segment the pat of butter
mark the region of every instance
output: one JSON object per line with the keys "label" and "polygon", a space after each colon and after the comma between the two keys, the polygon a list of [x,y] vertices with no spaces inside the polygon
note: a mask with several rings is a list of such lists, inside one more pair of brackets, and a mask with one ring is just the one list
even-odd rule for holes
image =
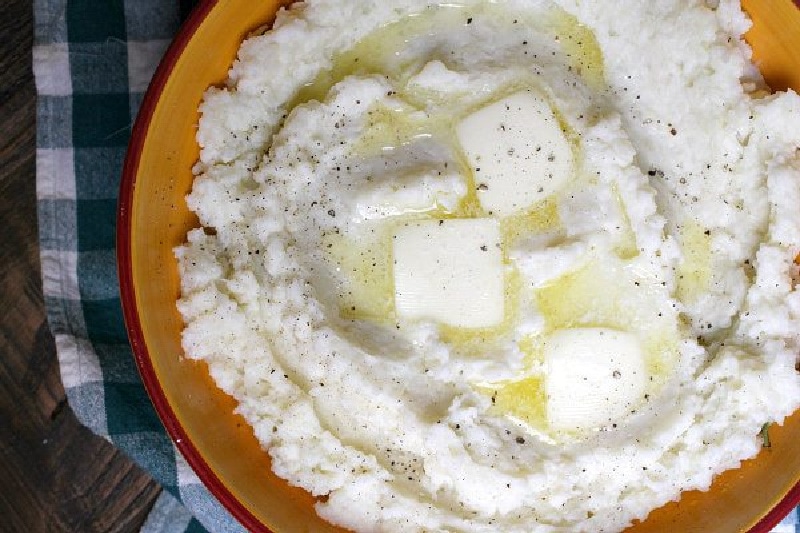
{"label": "pat of butter", "polygon": [[604,427],[613,427],[642,401],[646,385],[646,370],[641,346],[637,338],[630,333],[604,328],[576,328],[559,330],[549,337],[544,345],[546,409],[548,421],[552,428],[558,430],[580,430]]}
{"label": "pat of butter", "polygon": [[471,328],[492,327],[502,322],[504,315],[504,272],[499,225],[495,219],[455,219],[415,221],[401,226],[393,237],[395,305],[398,316],[403,319],[423,319],[432,320],[456,327]]}
{"label": "pat of butter", "polygon": [[527,208],[551,195],[563,186],[573,174],[574,161],[572,151],[563,131],[548,102],[541,96],[529,91],[522,91],[485,106],[462,120],[456,127],[457,137],[474,172],[478,198],[483,208],[491,214],[499,217],[506,216]]}

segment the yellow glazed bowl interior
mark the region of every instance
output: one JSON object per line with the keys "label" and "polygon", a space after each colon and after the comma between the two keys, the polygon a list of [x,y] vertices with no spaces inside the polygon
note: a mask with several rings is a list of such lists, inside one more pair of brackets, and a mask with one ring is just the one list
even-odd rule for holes
{"label": "yellow glazed bowl interior", "polygon": [[[123,305],[130,338],[144,383],[170,435],[204,483],[239,520],[251,530],[281,533],[343,531],[319,519],[313,510],[314,498],[272,474],[268,454],[261,449],[246,421],[233,414],[234,401],[218,390],[209,377],[206,366],[183,358],[179,337],[183,324],[174,304],[179,296],[179,280],[172,249],[185,241],[186,231],[198,224],[183,200],[192,186],[191,168],[199,154],[195,139],[200,99],[207,86],[223,84],[241,40],[251,31],[272,21],[281,0],[228,0],[203,2],[190,18],[160,66],[137,119],[125,165],[118,223],[118,258]],[[794,414],[783,427],[770,428],[772,445],[740,468],[717,477],[710,491],[685,493],[681,500],[654,511],[645,521],[630,528],[629,532],[766,532],[800,500],[800,415]],[[800,11],[788,0],[746,0],[742,3],[755,22],[747,38],[755,48],[754,59],[773,89],[800,88]]]}

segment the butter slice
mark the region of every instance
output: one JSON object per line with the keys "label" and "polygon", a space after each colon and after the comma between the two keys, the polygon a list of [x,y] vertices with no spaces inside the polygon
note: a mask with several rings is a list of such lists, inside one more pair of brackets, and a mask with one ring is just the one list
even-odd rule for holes
{"label": "butter slice", "polygon": [[646,367],[640,342],[633,334],[605,328],[577,328],[560,330],[550,336],[544,345],[546,409],[549,424],[553,429],[565,431],[615,427],[621,419],[630,414],[642,400],[646,389]]}
{"label": "butter slice", "polygon": [[483,208],[492,215],[498,217],[507,216],[528,208],[557,191],[569,180],[573,173],[574,160],[571,148],[557,119],[545,98],[531,91],[521,91],[486,106],[463,119],[456,127],[457,136],[474,173],[478,198]]}
{"label": "butter slice", "polygon": [[502,322],[504,315],[504,273],[499,225],[496,220],[488,218],[475,219],[455,219],[415,221],[401,226],[393,237],[395,306],[399,319],[431,320],[452,326],[466,328],[480,328],[494,326]]}

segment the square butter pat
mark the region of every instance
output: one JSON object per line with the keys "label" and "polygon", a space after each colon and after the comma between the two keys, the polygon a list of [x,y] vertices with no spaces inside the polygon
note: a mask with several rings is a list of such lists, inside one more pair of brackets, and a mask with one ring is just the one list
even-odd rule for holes
{"label": "square butter pat", "polygon": [[574,164],[572,150],[559,122],[546,99],[542,96],[530,91],[521,91],[485,106],[462,120],[456,127],[457,138],[474,172],[478,198],[483,208],[493,215],[498,217],[507,216],[529,208],[559,190],[572,177]]}
{"label": "square butter pat", "polygon": [[395,298],[396,311],[400,318],[433,320],[456,327],[471,328],[492,327],[502,322],[504,314],[504,270],[502,256],[500,231],[496,219],[457,219],[416,221],[400,227],[393,239]]}
{"label": "square butter pat", "polygon": [[546,341],[544,347],[545,386],[547,401],[547,415],[550,426],[558,430],[578,430],[612,426],[631,413],[641,402],[646,389],[647,375],[642,349],[636,336],[630,333],[604,328],[576,328],[555,331]]}

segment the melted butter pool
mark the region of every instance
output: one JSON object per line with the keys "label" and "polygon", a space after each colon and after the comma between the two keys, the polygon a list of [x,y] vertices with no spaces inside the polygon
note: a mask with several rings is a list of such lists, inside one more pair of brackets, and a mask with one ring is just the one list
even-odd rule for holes
{"label": "melted butter pool", "polygon": [[512,380],[490,384],[480,385],[476,388],[483,394],[491,398],[493,410],[514,420],[530,428],[542,430],[548,428],[546,410],[547,402],[543,378],[537,374],[516,380]]}
{"label": "melted butter pool", "polygon": [[[324,101],[333,86],[350,76],[382,76],[395,88],[386,95],[396,104],[372,106],[362,136],[352,147],[351,158],[368,158],[419,142],[431,142],[451,147],[468,190],[454,209],[437,208],[384,220],[367,231],[329,236],[322,241],[328,263],[337,271],[340,314],[344,319],[365,320],[391,327],[401,327],[394,308],[394,286],[392,270],[392,235],[397,225],[409,220],[491,217],[480,205],[475,174],[458,146],[454,127],[463,116],[514,91],[539,88],[537,60],[557,62],[595,91],[604,89],[603,58],[594,34],[568,13],[554,9],[541,16],[515,13],[493,2],[470,7],[445,3],[378,29],[349,50],[333,58],[331,67],[297,92],[290,108],[312,100]],[[563,328],[600,327],[635,333],[641,340],[653,391],[669,377],[677,360],[677,333],[671,311],[664,312],[650,299],[659,289],[634,285],[634,278],[625,271],[625,262],[638,256],[636,236],[616,188],[613,193],[625,221],[614,251],[615,267],[592,262],[562,275],[534,291],[529,290],[507,255],[511,246],[529,236],[564,233],[564,227],[559,215],[558,193],[500,221],[505,269],[504,320],[495,327],[471,329],[440,325],[440,338],[462,357],[489,357],[498,343],[511,341],[524,356],[525,371],[516,378],[475,384],[477,390],[491,399],[493,411],[528,426],[535,432],[549,434],[546,412],[547,398],[542,371],[542,341],[548,335]],[[518,31],[518,49],[504,51],[524,59],[532,71],[466,105],[456,98],[451,102],[436,99],[436,94],[408,83],[429,61],[438,60],[449,68],[461,69],[467,60],[442,35],[459,33],[470,36],[482,24],[499,31]],[[533,303],[546,322],[543,333],[513,339],[525,302]],[[552,102],[551,106],[575,155],[575,181],[591,182],[594,177],[584,175],[579,138]],[[702,266],[702,246],[697,245],[699,259],[684,267],[696,273]],[[686,287],[703,282],[697,275],[689,275]]]}
{"label": "melted butter pool", "polygon": [[699,296],[707,290],[711,276],[711,239],[710,232],[693,220],[687,220],[678,230],[677,234],[683,253],[683,259],[678,268],[678,273],[677,295],[680,300],[687,303],[695,302]]}
{"label": "melted butter pool", "polygon": [[340,314],[343,318],[367,320],[386,324],[394,322],[394,289],[391,264],[391,235],[387,228],[375,227],[368,231],[361,232],[358,239],[340,234],[331,234],[323,238],[323,248],[332,269],[337,270],[337,288]]}
{"label": "melted butter pool", "polygon": [[558,278],[535,292],[536,302],[545,320],[547,333],[562,329],[581,327],[599,327],[635,333],[643,343],[647,368],[659,386],[669,376],[677,361],[677,345],[679,337],[677,314],[663,288],[632,276],[623,262],[610,266],[594,260],[581,268]]}
{"label": "melted butter pool", "polygon": [[621,260],[615,267],[591,261],[581,268],[561,276],[545,286],[534,291],[534,297],[546,324],[542,335],[524,338],[518,345],[526,356],[526,372],[517,378],[481,384],[478,389],[492,400],[492,409],[529,427],[533,432],[542,433],[556,439],[580,435],[569,432],[555,433],[548,427],[546,415],[547,395],[542,367],[543,362],[542,347],[549,334],[571,328],[606,328],[635,334],[641,340],[646,372],[650,378],[642,404],[651,396],[655,396],[673,373],[679,357],[678,346],[680,337],[676,312],[663,296],[659,286],[650,286],[629,273]]}
{"label": "melted butter pool", "polygon": [[[586,81],[591,86],[596,88],[604,85],[604,71],[602,51],[593,33],[573,16],[562,9],[554,7],[542,15],[516,12],[492,2],[469,7],[454,3],[442,3],[387,25],[371,33],[350,49],[335,56],[330,68],[319,73],[315,79],[301,88],[287,107],[291,109],[310,100],[322,101],[334,85],[349,76],[381,75],[391,80],[402,96],[414,102],[420,96],[402,91],[408,79],[430,60],[438,59],[448,64],[457,51],[436,46],[442,42],[440,36],[447,32],[466,28],[481,21],[489,20],[494,28],[507,31],[518,28],[526,29],[520,36],[518,53],[535,65],[537,56],[551,54]],[[536,47],[547,40],[553,45],[548,48]]]}

